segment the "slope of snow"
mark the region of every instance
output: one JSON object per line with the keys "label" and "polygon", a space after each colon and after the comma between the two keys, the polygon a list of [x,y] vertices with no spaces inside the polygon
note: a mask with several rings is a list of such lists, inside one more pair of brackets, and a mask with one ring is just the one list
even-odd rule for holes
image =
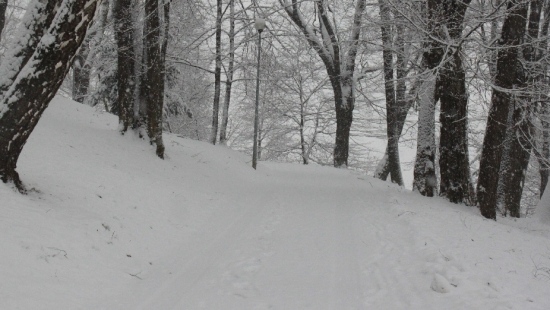
{"label": "slope of snow", "polygon": [[257,171],[251,170],[249,158],[226,148],[166,135],[167,160],[158,159],[149,145],[132,134],[119,136],[115,117],[58,97],[53,102],[30,139],[18,164],[22,178],[33,191],[27,196],[18,195],[8,185],[0,184],[0,279],[0,309],[542,309],[550,309],[550,226],[529,219],[489,221],[482,219],[475,209],[450,204],[440,199],[426,199],[399,187],[342,169],[261,162]]}

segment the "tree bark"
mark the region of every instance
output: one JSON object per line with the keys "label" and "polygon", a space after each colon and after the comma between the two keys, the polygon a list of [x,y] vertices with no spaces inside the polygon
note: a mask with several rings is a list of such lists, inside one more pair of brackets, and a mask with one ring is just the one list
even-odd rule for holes
{"label": "tree bark", "polygon": [[435,154],[436,150],[435,135],[435,95],[436,77],[432,70],[427,70],[423,74],[422,78],[423,82],[419,92],[419,108],[417,148],[414,170],[413,191],[418,191],[422,196],[433,197],[437,192],[437,180],[435,168]]}
{"label": "tree bark", "polygon": [[521,75],[521,63],[519,58],[520,46],[525,34],[525,23],[527,15],[527,4],[510,1],[508,5],[509,12],[505,19],[498,44],[500,48],[497,55],[497,64],[495,82],[496,87],[493,91],[483,145],[477,188],[478,202],[481,213],[485,218],[496,219],[497,199],[497,191],[502,154],[507,126],[507,120],[511,104],[513,103],[513,91],[523,84],[518,79]]}
{"label": "tree bark", "polygon": [[474,200],[470,192],[471,184],[469,168],[468,135],[467,137],[467,107],[468,99],[465,82],[465,72],[463,67],[461,58],[457,51],[452,55],[450,60],[442,69],[437,85],[438,96],[441,104],[440,119],[441,126],[440,139],[440,172],[441,176],[440,195],[445,197],[454,203],[460,203],[473,204]]}
{"label": "tree bark", "polygon": [[5,14],[8,4],[8,0],[0,0],[0,42],[2,37],[2,35],[1,37],[5,25],[5,21],[6,19]]}
{"label": "tree bark", "polygon": [[539,32],[542,4],[542,0],[535,0],[530,2],[530,9],[527,32],[526,44],[523,50],[523,57],[526,63],[525,68],[522,74],[518,76],[518,80],[523,80],[523,88],[528,90],[524,96],[515,96],[515,106],[513,114],[513,122],[509,126],[508,132],[512,133],[512,137],[508,154],[511,160],[509,164],[507,173],[500,175],[505,177],[503,181],[504,185],[503,198],[505,214],[518,218],[521,216],[521,206],[520,206],[524,183],[533,143],[533,129],[532,119],[533,107],[537,102],[536,76],[535,63],[539,60],[536,53],[537,49],[537,40],[539,36]]}
{"label": "tree bark", "polygon": [[541,104],[541,111],[540,115],[542,131],[541,138],[541,149],[540,153],[537,158],[539,165],[539,173],[541,179],[539,189],[539,198],[542,198],[543,195],[548,183],[550,172],[550,119],[549,121],[550,113],[550,108],[547,101],[543,101]]}
{"label": "tree bark", "polygon": [[235,15],[234,0],[230,0],[229,7],[230,7],[230,11],[229,48],[229,62],[227,72],[227,79],[225,87],[225,96],[222,114],[222,121],[220,129],[220,144],[227,144],[227,130],[229,115],[229,108],[231,100],[232,85],[234,73],[235,44]]}
{"label": "tree bark", "polygon": [[216,30],[216,48],[215,67],[215,71],[214,75],[215,79],[214,86],[214,96],[212,114],[211,143],[215,145],[217,140],[218,127],[219,123],[219,109],[221,93],[221,68],[222,64],[221,55],[221,42],[222,10],[222,0],[217,0],[217,7]]}
{"label": "tree bark", "polygon": [[156,144],[156,153],[159,158],[164,158],[164,146],[162,136],[162,128],[164,96],[164,77],[165,71],[164,52],[162,46],[164,46],[161,36],[161,26],[159,12],[159,0],[146,0],[145,5],[145,27],[146,31],[145,38],[145,48],[147,52],[146,69],[146,82],[145,89],[147,90],[145,99],[147,107],[147,131],[151,144]]}
{"label": "tree bark", "polygon": [[[467,111],[468,97],[466,87],[466,77],[461,57],[461,45],[454,47],[444,46],[434,41],[434,45],[440,45],[441,50],[446,49],[446,55],[441,58],[440,63],[441,67],[436,86],[436,91],[441,105],[440,112],[440,121],[441,125],[439,155],[440,177],[440,195],[445,197],[454,203],[460,203],[473,204],[474,200],[470,192],[471,184],[469,168],[469,160],[467,128]],[[456,44],[461,41],[465,12],[470,1],[456,1],[446,2],[439,0],[436,7],[442,14],[445,29],[438,31],[438,37],[449,44]]]}
{"label": "tree bark", "polygon": [[[37,1],[28,11],[22,26],[22,33],[30,33],[29,41],[16,46],[17,50],[11,54],[13,63],[19,64],[17,72],[13,72],[11,76],[11,82],[4,80],[0,106],[0,178],[4,183],[13,182],[21,192],[26,191],[16,170],[17,161],[25,143],[37,124],[40,118],[61,85],[71,65],[78,48],[84,39],[88,27],[94,16],[99,0],[83,1],[65,1],[61,4],[57,1]],[[44,35],[51,39],[39,41]]]}
{"label": "tree bark", "polygon": [[115,38],[117,45],[117,87],[118,97],[117,101],[120,132],[125,133],[134,123],[134,95],[136,90],[135,69],[135,63],[134,59],[136,54],[134,49],[133,34],[133,23],[131,11],[132,9],[132,0],[115,0],[113,13],[115,22]]}
{"label": "tree bark", "polygon": [[[540,154],[537,157],[539,164],[539,173],[541,177],[540,187],[539,188],[540,197],[541,199],[547,185],[550,173],[550,109],[548,100],[548,96],[542,96],[541,94],[540,111],[539,116],[541,121],[542,133],[540,150]],[[548,35],[550,23],[550,1],[546,1],[543,10],[544,17],[540,32],[540,39],[538,43],[537,55],[537,59],[541,59],[549,52],[548,45]],[[547,80],[548,62],[544,62],[543,64],[540,64],[539,71],[536,77],[537,83],[544,87],[545,83]]]}
{"label": "tree bark", "polygon": [[19,29],[19,37],[28,37],[28,40],[17,40],[11,45],[0,66],[0,72],[4,73],[0,78],[0,95],[3,97],[21,70],[28,62],[33,55],[42,37],[47,30],[52,21],[56,15],[62,0],[36,0],[30,4],[22,24]]}
{"label": "tree bark", "polygon": [[[385,0],[379,0],[381,23],[381,29],[383,48],[383,59],[386,103],[386,116],[387,138],[388,139],[384,161],[384,170],[388,171],[391,176],[392,182],[402,186],[403,182],[400,165],[398,143],[401,132],[399,118],[400,107],[397,101],[397,97],[394,76],[392,36],[390,22],[391,20],[390,9]],[[403,45],[403,38],[401,34],[396,40],[396,44]],[[400,99],[403,100],[405,95],[400,90]],[[396,65],[404,66],[403,60]],[[381,172],[380,177],[388,175]],[[405,76],[400,76],[401,80]]]}

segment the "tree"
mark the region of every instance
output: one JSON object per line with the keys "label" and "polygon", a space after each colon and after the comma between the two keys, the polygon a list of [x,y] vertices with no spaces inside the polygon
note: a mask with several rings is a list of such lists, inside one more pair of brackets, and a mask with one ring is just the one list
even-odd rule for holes
{"label": "tree", "polygon": [[147,90],[145,99],[147,116],[147,131],[151,144],[156,144],[156,153],[158,157],[163,158],[165,149],[162,137],[162,131],[164,96],[165,57],[168,40],[170,0],[164,0],[163,10],[164,14],[164,35],[161,35],[161,28],[159,2],[161,0],[145,0],[145,32],[146,68],[145,74],[146,78],[144,88]]}
{"label": "tree", "polygon": [[221,74],[222,60],[221,49],[222,17],[223,17],[222,10],[222,0],[217,0],[217,4],[216,6],[217,10],[216,21],[216,39],[215,48],[216,52],[215,67],[215,71],[214,78],[215,76],[214,88],[215,86],[212,114],[213,112],[212,121],[211,143],[216,145],[217,138],[219,119],[219,109],[221,93]]}
{"label": "tree", "polygon": [[[536,92],[536,82],[535,77],[537,72],[533,70],[537,59],[537,42],[539,32],[542,4],[542,0],[534,0],[529,2],[529,17],[525,22],[527,25],[527,35],[525,39],[525,45],[522,49],[522,69],[518,76],[518,82],[523,84],[521,87],[524,93],[514,97],[514,108],[511,120],[508,125],[507,134],[507,140],[504,145],[506,154],[503,158],[499,180],[502,184],[502,210],[503,214],[518,218],[521,216],[521,208],[520,204],[526,175],[533,143],[534,143],[533,124],[533,119],[534,105],[538,103]],[[504,159],[509,159],[506,163]]]}
{"label": "tree", "polygon": [[222,121],[220,129],[220,143],[225,144],[227,140],[227,129],[229,117],[229,108],[231,100],[231,95],[233,82],[234,72],[235,50],[235,7],[234,0],[229,0],[230,15],[229,18],[230,27],[228,37],[229,35],[229,62],[227,72],[227,79],[225,85],[225,92],[224,103],[222,113]]}
{"label": "tree", "polygon": [[8,4],[8,0],[0,0],[0,41],[2,37],[1,35],[5,25],[6,18],[5,13],[6,15],[6,11]]}
{"label": "tree", "polygon": [[381,30],[383,49],[383,58],[386,104],[386,114],[387,134],[388,140],[385,155],[380,165],[381,169],[375,175],[384,181],[390,173],[392,182],[403,185],[403,178],[401,172],[398,143],[404,124],[407,113],[409,107],[405,107],[405,94],[406,90],[404,69],[405,65],[404,56],[404,27],[400,22],[395,26],[397,34],[394,44],[398,47],[397,56],[397,85],[395,85],[393,57],[393,39],[391,23],[390,8],[386,0],[379,0],[381,23]]}
{"label": "tree", "polygon": [[[170,19],[170,0],[145,0],[142,58],[138,58],[136,51],[141,48],[134,39],[136,27],[136,18],[132,12],[133,5],[131,0],[117,0],[115,7],[115,16],[116,22],[115,33],[118,49],[118,68],[117,77],[119,116],[119,121],[123,135],[131,127],[143,137],[142,130],[144,128],[150,142],[156,146],[157,157],[164,158],[164,145],[162,137],[165,86],[166,54],[168,42]],[[142,72],[136,69],[136,63],[143,68]],[[136,76],[139,71],[141,80]]]}
{"label": "tree", "polygon": [[2,63],[0,70],[11,69],[10,73],[4,75],[0,88],[0,178],[4,183],[12,182],[22,192],[26,191],[16,170],[17,162],[24,145],[37,124],[48,104],[55,95],[70,67],[76,53],[86,34],[89,25],[93,19],[99,0],[82,1],[74,0],[36,0],[30,4],[23,23],[20,27],[20,40],[15,43],[9,54]]}
{"label": "tree", "polygon": [[348,165],[349,143],[350,131],[353,119],[353,112],[355,104],[355,79],[354,75],[356,58],[362,23],[362,17],[366,4],[366,0],[358,0],[356,4],[353,19],[351,33],[348,40],[348,48],[347,55],[343,54],[345,46],[345,41],[341,40],[336,28],[331,20],[327,11],[327,5],[324,0],[315,1],[314,6],[319,18],[316,31],[307,22],[300,10],[300,5],[297,0],[279,0],[289,17],[302,33],[312,48],[314,48],[324,64],[333,90],[334,96],[336,116],[336,133],[333,159],[335,167],[344,167]]}
{"label": "tree", "polygon": [[133,25],[131,9],[132,9],[132,0],[115,0],[113,12],[115,25],[114,29],[117,46],[117,94],[118,92],[117,100],[119,123],[121,133],[125,133],[128,129],[132,127],[134,123],[134,104],[135,100],[134,96],[136,91],[135,70],[135,64],[134,59],[136,55],[133,40]]}
{"label": "tree", "polygon": [[[435,126],[435,107],[436,103],[435,98],[436,76],[432,70],[427,69],[419,76],[422,80],[418,97],[419,112],[418,121],[417,148],[413,177],[413,191],[418,191],[422,196],[433,197],[437,192],[436,158]],[[427,68],[424,62],[422,67]]]}
{"label": "tree", "polygon": [[[540,95],[547,100],[541,100],[540,105],[540,131],[543,131],[540,135],[541,145],[535,149],[538,154],[537,158],[539,165],[540,182],[539,191],[540,198],[542,198],[544,192],[547,186],[550,170],[550,122],[548,118],[550,115],[550,109],[548,101],[548,96]],[[545,1],[543,12],[544,17],[541,28],[537,48],[537,61],[541,61],[548,52],[548,35],[550,23],[550,1]],[[547,78],[548,66],[548,60],[543,63],[539,63],[538,66],[539,69],[535,79],[536,83],[540,85],[546,85],[545,80]]]}
{"label": "tree", "polygon": [[[100,62],[109,61],[99,55],[103,45],[106,44],[105,35],[105,28],[107,21],[109,10],[109,6],[110,0],[103,0],[98,10],[96,21],[91,25],[90,29],[75,58],[72,68],[72,99],[78,102],[95,105],[91,83],[93,78],[92,73],[93,70],[99,71],[96,64],[94,63],[95,58],[101,58]],[[103,75],[105,72],[98,72]]]}
{"label": "tree", "polygon": [[470,0],[454,0],[450,1],[436,0],[430,0],[426,3],[428,7],[429,49],[424,56],[428,69],[436,70],[435,102],[440,101],[441,106],[440,115],[441,130],[439,151],[440,157],[439,161],[441,178],[440,185],[440,195],[446,197],[452,202],[458,203],[463,202],[469,203],[472,199],[470,191],[471,185],[470,180],[467,135],[467,109],[468,97],[466,87],[466,77],[461,56],[462,34],[465,14]]}
{"label": "tree", "polygon": [[496,219],[497,202],[498,198],[497,194],[503,149],[509,116],[509,113],[513,113],[514,103],[514,90],[518,90],[522,85],[521,77],[522,73],[520,54],[520,45],[524,38],[526,30],[525,24],[528,11],[527,3],[522,1],[509,1],[507,6],[508,12],[502,27],[501,36],[498,42],[499,49],[497,56],[496,76],[494,82],[496,86],[493,90],[483,145],[477,188],[478,202],[481,213],[485,218]]}

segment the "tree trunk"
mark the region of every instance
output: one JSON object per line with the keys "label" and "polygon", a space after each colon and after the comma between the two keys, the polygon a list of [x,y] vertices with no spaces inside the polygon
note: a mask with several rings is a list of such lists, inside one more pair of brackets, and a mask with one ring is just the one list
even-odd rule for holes
{"label": "tree trunk", "polygon": [[441,128],[439,147],[439,168],[441,177],[440,184],[440,195],[445,197],[454,203],[461,203],[472,204],[474,199],[470,195],[471,182],[470,177],[470,165],[468,155],[468,115],[467,111],[468,101],[468,96],[466,92],[466,76],[460,55],[461,45],[448,49],[441,41],[447,44],[455,44],[461,40],[465,14],[469,1],[455,1],[446,2],[439,0],[430,0],[431,4],[430,9],[437,11],[432,14],[438,17],[439,25],[435,25],[434,32],[440,41],[435,41],[431,44],[441,53],[445,50],[444,55],[438,54],[428,66],[432,69],[440,65],[440,72],[437,78],[436,95],[440,102],[441,106],[440,118]]}
{"label": "tree trunk", "polygon": [[0,42],[2,37],[2,35],[1,37],[5,25],[5,21],[6,19],[5,14],[8,4],[8,0],[0,0]]}
{"label": "tree trunk", "polygon": [[4,73],[0,78],[0,95],[4,97],[9,88],[13,83],[15,79],[22,69],[33,55],[42,37],[48,28],[57,13],[62,0],[37,0],[29,4],[24,20],[17,33],[21,37],[28,36],[28,40],[16,40],[9,48],[0,66],[0,72]]}
{"label": "tree trunk", "polygon": [[[4,79],[0,108],[0,178],[4,183],[13,182],[21,192],[25,191],[24,187],[16,170],[17,161],[25,143],[37,124],[40,118],[61,85],[72,63],[74,56],[83,40],[89,25],[93,18],[99,0],[85,1],[72,0],[66,1],[60,6],[58,1],[37,1],[28,9],[20,33],[29,33],[29,41],[17,46],[15,52],[10,54],[11,65],[19,64],[17,72],[12,72],[11,83]],[[39,40],[45,35],[53,40]]]}
{"label": "tree trunk", "polygon": [[518,79],[521,75],[521,62],[519,58],[519,47],[525,34],[525,23],[528,9],[526,3],[517,3],[511,0],[508,4],[509,12],[505,19],[498,44],[500,48],[497,57],[497,65],[495,83],[497,87],[493,91],[484,140],[480,165],[477,189],[478,201],[481,213],[485,218],[496,219],[497,189],[504,141],[507,128],[507,120],[510,107],[513,102],[513,91],[523,84]]}
{"label": "tree trunk", "polygon": [[[394,116],[393,125],[393,139],[388,142],[388,156],[390,160],[390,171],[392,182],[396,183],[402,186],[404,185],[400,164],[399,150],[398,146],[400,137],[402,132],[408,111],[411,105],[407,103],[406,96],[407,89],[406,82],[406,68],[407,62],[405,52],[405,40],[404,17],[397,12],[394,12],[396,23],[396,34],[397,34],[395,43],[396,51],[396,87],[396,107],[393,112]],[[392,147],[390,152],[390,143],[391,141]]]}
{"label": "tree trunk", "polygon": [[537,60],[537,40],[539,36],[539,32],[542,4],[541,0],[530,1],[530,12],[529,16],[526,41],[527,45],[523,49],[523,56],[526,63],[526,70],[522,75],[518,76],[518,80],[523,80],[523,87],[529,90],[525,96],[515,96],[515,108],[513,114],[513,123],[509,125],[508,132],[512,132],[512,137],[509,152],[509,158],[514,158],[510,162],[509,169],[505,175],[504,184],[503,198],[505,213],[513,217],[519,218],[521,214],[521,208],[520,204],[522,195],[525,178],[529,162],[533,141],[533,130],[532,119],[533,105],[537,104],[537,94],[535,63]]}
{"label": "tree trunk", "polygon": [[[402,133],[406,120],[409,111],[415,102],[415,98],[412,96],[417,96],[416,91],[417,93],[419,86],[423,83],[417,78],[413,83],[413,84],[409,91],[408,97],[403,98],[403,99],[395,97],[399,102],[403,100],[404,103],[399,105],[396,116],[396,134],[400,137]],[[375,172],[374,177],[378,178],[385,181],[390,174],[390,169],[388,160],[388,144],[385,150],[383,159],[381,159],[377,168]]]}
{"label": "tree trunk", "polygon": [[419,91],[420,95],[420,110],[418,120],[418,127],[417,150],[414,170],[413,191],[418,191],[422,196],[433,197],[437,192],[437,179],[435,169],[435,154],[436,150],[435,137],[435,94],[436,78],[432,70],[427,70],[422,78],[423,82]]}
{"label": "tree trunk", "polygon": [[[300,98],[300,120],[299,127],[300,141],[301,153],[302,161],[304,165],[308,165],[309,164],[308,151],[306,147],[305,135],[304,130],[305,122],[305,118],[304,103],[301,95]],[[300,88],[300,93],[302,93],[302,88]]]}
{"label": "tree trunk", "polygon": [[539,189],[540,197],[541,199],[543,195],[548,183],[550,172],[550,119],[549,121],[550,114],[550,110],[549,105],[547,101],[543,101],[541,104],[541,111],[540,115],[542,131],[541,144],[541,150],[539,156],[537,157],[539,165],[539,172],[541,179]]}
{"label": "tree trunk", "polygon": [[[390,9],[384,0],[379,0],[381,23],[381,29],[383,48],[383,58],[385,87],[386,107],[386,115],[387,135],[388,141],[384,159],[385,161],[383,170],[387,170],[391,174],[392,182],[396,183],[402,186],[403,182],[400,166],[398,142],[401,133],[398,129],[399,125],[399,109],[394,78],[393,54],[391,26],[387,23],[391,22]],[[403,44],[402,34],[395,40]],[[404,94],[402,94],[400,99],[404,99]],[[401,63],[398,65],[402,66],[405,64]],[[381,178],[385,174],[380,174]]]}
{"label": "tree trunk", "polygon": [[468,97],[466,91],[465,71],[463,67],[461,58],[457,50],[451,57],[450,61],[442,68],[437,85],[438,96],[441,104],[440,121],[441,125],[440,140],[440,158],[439,162],[440,166],[441,181],[440,188],[440,195],[444,196],[454,203],[460,203],[473,204],[474,200],[470,195],[470,190],[471,185],[469,167],[469,160],[467,128],[467,109]]}
{"label": "tree trunk", "polygon": [[227,130],[229,114],[229,108],[231,100],[232,82],[234,74],[235,43],[235,19],[234,4],[234,0],[230,0],[229,7],[230,5],[230,15],[229,44],[229,62],[227,72],[227,78],[225,90],[225,96],[222,115],[222,121],[220,131],[220,144],[227,144]]}
{"label": "tree trunk", "polygon": [[132,0],[115,0],[113,13],[115,22],[115,38],[117,45],[117,87],[118,97],[117,102],[120,131],[124,133],[134,124],[134,97],[136,84],[135,75],[135,63],[134,59],[136,54],[134,49],[133,34],[133,23],[131,11],[132,7]]}
{"label": "tree trunk", "polygon": [[147,52],[146,69],[146,83],[145,87],[147,91],[145,99],[147,107],[147,131],[151,144],[156,144],[156,153],[159,158],[164,158],[164,146],[162,136],[162,124],[164,97],[164,83],[165,65],[162,46],[164,45],[161,39],[161,26],[159,12],[159,0],[146,0],[145,5],[145,26],[146,30],[145,39],[145,48]]}
{"label": "tree trunk", "polygon": [[215,71],[214,78],[215,76],[214,89],[214,97],[212,113],[211,143],[215,145],[216,143],[218,130],[219,118],[219,109],[221,90],[221,68],[222,64],[221,57],[221,41],[222,7],[222,0],[217,0],[217,7],[216,30],[216,50]]}
{"label": "tree trunk", "polygon": [[[437,69],[440,65],[444,55],[444,49],[440,43],[432,39],[426,39],[423,44],[424,52],[422,58],[421,68],[425,69],[424,76],[420,78],[423,81],[419,91],[420,106],[418,126],[417,150],[414,170],[413,191],[417,191],[424,196],[432,197],[437,193],[436,156],[435,131],[435,107],[438,100],[436,91],[437,81]],[[444,25],[445,16],[443,8],[439,0],[428,0],[426,4],[426,21],[429,35],[435,37],[442,37],[441,25]]]}
{"label": "tree trunk", "polygon": [[[541,95],[540,104],[540,111],[539,115],[541,122],[542,132],[540,153],[537,157],[539,164],[539,171],[541,178],[539,190],[541,199],[548,182],[550,171],[550,109],[547,95]],[[548,45],[548,36],[550,21],[550,1],[546,1],[543,10],[543,15],[544,17],[540,32],[540,39],[538,43],[537,55],[537,59],[541,59],[549,52]],[[544,87],[547,83],[548,62],[545,62],[539,65],[540,70],[536,77],[537,83]]]}

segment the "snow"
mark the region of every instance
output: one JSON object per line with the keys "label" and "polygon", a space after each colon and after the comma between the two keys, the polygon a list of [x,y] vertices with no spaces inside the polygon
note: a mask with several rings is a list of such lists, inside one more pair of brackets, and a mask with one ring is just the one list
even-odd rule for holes
{"label": "snow", "polygon": [[0,243],[0,309],[523,309],[550,309],[550,226],[537,220],[499,218],[498,222],[483,219],[476,209],[448,203],[440,198],[427,199],[400,187],[353,171],[326,167],[260,162],[256,172],[250,166],[250,158],[221,146],[215,146],[166,134],[167,160],[157,159],[151,145],[131,134],[119,135],[117,118],[57,96],[31,136],[18,165],[21,176],[32,191],[25,197],[0,182]]}

